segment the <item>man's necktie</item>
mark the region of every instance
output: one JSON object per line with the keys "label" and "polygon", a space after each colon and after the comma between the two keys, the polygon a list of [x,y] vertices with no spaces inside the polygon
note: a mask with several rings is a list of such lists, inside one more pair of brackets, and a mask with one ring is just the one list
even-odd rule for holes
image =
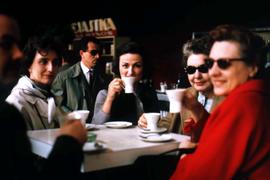
{"label": "man's necktie", "polygon": [[94,73],[92,69],[90,69],[88,73],[89,77],[89,82],[88,82],[91,87],[92,87],[94,79]]}

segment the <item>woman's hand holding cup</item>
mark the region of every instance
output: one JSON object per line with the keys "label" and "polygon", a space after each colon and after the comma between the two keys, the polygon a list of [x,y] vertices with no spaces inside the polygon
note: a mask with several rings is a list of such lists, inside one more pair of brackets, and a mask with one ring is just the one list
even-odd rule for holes
{"label": "woman's hand holding cup", "polygon": [[123,88],[124,86],[122,80],[120,78],[116,78],[112,80],[109,85],[108,90],[108,94],[107,98],[110,98],[112,100],[125,88]]}
{"label": "woman's hand holding cup", "polygon": [[142,114],[139,119],[138,122],[138,126],[141,128],[147,128],[147,121],[144,115],[145,114]]}

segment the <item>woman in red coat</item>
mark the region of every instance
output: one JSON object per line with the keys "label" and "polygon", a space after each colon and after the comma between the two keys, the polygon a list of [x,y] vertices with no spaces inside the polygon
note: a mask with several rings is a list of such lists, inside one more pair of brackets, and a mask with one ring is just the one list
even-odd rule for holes
{"label": "woman in red coat", "polygon": [[[226,98],[220,106],[210,115],[203,113],[198,113],[197,119],[203,119],[205,123],[196,151],[183,157],[179,162],[175,171],[171,178],[172,180],[181,179],[247,179],[270,179],[270,133],[269,129],[270,125],[270,87],[262,79],[265,61],[264,42],[261,38],[244,28],[228,25],[220,25],[209,33],[215,41],[210,52],[210,57],[207,61],[209,72],[214,88],[214,93],[219,96],[226,96]],[[191,110],[204,112],[200,106],[196,106]]]}

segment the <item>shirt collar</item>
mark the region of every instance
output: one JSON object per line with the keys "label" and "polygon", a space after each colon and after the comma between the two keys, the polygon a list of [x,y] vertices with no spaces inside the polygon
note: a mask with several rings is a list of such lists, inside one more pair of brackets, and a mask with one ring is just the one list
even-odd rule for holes
{"label": "shirt collar", "polygon": [[200,91],[198,94],[198,97],[197,98],[200,103],[204,106],[206,102],[205,103],[206,99],[206,95],[205,97]]}
{"label": "shirt collar", "polygon": [[89,70],[89,68],[88,68],[81,62],[80,61],[80,65],[84,74],[87,74]]}

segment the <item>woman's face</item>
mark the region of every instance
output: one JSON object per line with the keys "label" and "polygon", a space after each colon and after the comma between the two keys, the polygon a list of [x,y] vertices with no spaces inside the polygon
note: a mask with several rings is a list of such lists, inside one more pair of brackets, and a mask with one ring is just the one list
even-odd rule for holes
{"label": "woman's face", "polygon": [[138,54],[134,54],[128,53],[120,56],[119,62],[119,66],[120,76],[123,77],[127,77],[132,76],[136,77],[135,81],[137,82],[142,79],[143,73],[143,62],[142,57]]}
{"label": "woman's face", "polygon": [[45,52],[43,55],[38,52],[37,51],[32,64],[28,70],[30,75],[30,79],[38,83],[45,85],[51,85],[51,84],[54,79],[56,75],[61,61],[58,56],[54,51],[47,51],[49,52],[45,54]]}
{"label": "woman's face", "polygon": [[[212,47],[210,53],[210,58],[215,62],[212,67],[209,71],[209,74],[214,87],[214,93],[217,95],[222,96],[220,95],[226,96],[239,85],[245,82],[250,78],[254,76],[257,71],[257,68],[253,66],[248,66],[244,61],[244,59],[240,59],[243,57],[242,56],[240,49],[240,44],[236,42],[230,41],[223,41],[219,42],[215,42]],[[216,61],[221,59],[227,59],[227,60],[230,64],[227,68],[223,69],[219,67]]]}
{"label": "woman's face", "polygon": [[[195,69],[197,70],[192,74],[188,74],[188,78],[191,85],[193,87],[198,91],[202,92],[206,92],[212,89],[212,86],[208,72],[200,72],[200,70],[199,69]],[[203,54],[193,54],[189,56],[187,62],[187,66],[199,68],[202,64],[204,67],[205,59],[209,57]]]}

